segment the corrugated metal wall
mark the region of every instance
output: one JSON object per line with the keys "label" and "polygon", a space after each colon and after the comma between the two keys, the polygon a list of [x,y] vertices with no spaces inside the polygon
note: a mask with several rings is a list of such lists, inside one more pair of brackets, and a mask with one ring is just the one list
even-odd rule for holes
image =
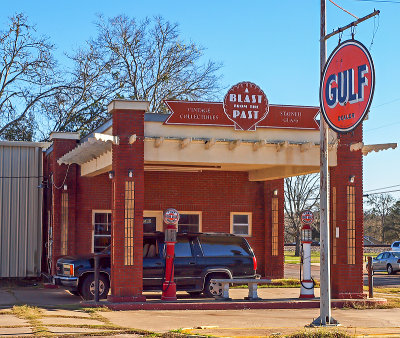
{"label": "corrugated metal wall", "polygon": [[42,235],[42,189],[37,188],[42,181],[42,152],[41,143],[19,142],[0,142],[0,259],[0,277],[23,277],[40,276],[41,267]]}

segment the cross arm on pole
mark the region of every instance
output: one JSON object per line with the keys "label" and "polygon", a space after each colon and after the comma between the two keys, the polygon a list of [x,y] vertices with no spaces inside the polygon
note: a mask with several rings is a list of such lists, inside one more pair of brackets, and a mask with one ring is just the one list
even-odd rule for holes
{"label": "cross arm on pole", "polygon": [[352,27],[354,27],[358,25],[360,23],[370,18],[380,14],[380,11],[378,10],[374,10],[374,12],[370,13],[370,14],[359,19],[355,21],[354,21],[347,25],[343,27],[339,28],[331,33],[324,36],[323,38],[325,41],[331,37],[344,31]]}

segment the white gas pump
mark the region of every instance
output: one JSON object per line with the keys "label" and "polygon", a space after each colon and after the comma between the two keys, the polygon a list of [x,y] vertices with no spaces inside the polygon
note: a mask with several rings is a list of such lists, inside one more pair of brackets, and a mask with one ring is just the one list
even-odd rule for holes
{"label": "white gas pump", "polygon": [[314,281],[311,276],[311,253],[312,233],[310,224],[312,224],[314,217],[312,212],[308,210],[302,212],[301,216],[301,220],[303,224],[301,232],[302,246],[302,260],[301,264],[303,268],[303,274],[301,282],[300,298],[314,298]]}

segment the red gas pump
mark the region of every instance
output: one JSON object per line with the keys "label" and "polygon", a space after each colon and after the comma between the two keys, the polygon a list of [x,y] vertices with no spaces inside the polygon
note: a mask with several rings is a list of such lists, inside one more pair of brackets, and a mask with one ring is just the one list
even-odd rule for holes
{"label": "red gas pump", "polygon": [[162,295],[161,300],[172,301],[177,300],[176,295],[176,285],[174,281],[174,255],[176,239],[177,227],[180,215],[179,215],[178,211],[172,208],[168,208],[164,213],[164,222],[167,226],[165,233],[166,252],[165,273],[165,278],[162,289]]}

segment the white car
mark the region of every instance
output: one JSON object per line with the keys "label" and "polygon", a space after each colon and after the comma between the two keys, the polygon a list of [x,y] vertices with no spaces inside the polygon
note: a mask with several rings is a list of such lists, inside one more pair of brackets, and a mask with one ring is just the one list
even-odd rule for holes
{"label": "white car", "polygon": [[391,250],[394,251],[400,251],[400,241],[396,241],[392,243],[391,246]]}

